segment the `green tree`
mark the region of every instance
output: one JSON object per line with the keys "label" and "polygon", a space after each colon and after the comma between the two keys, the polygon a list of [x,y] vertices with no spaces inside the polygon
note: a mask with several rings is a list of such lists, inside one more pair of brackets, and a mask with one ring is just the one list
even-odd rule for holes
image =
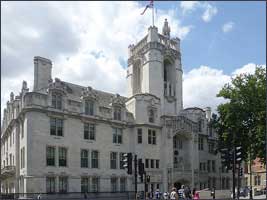
{"label": "green tree", "polygon": [[242,74],[232,78],[231,83],[225,84],[223,88],[218,92],[217,97],[222,97],[226,99],[226,103],[220,104],[217,109],[219,117],[214,119],[213,125],[216,129],[219,135],[219,148],[231,147],[234,145],[243,147],[243,157],[246,161],[251,154],[251,160],[259,156],[263,162],[265,158],[265,151],[266,107],[266,70],[261,67],[257,67],[254,74]]}

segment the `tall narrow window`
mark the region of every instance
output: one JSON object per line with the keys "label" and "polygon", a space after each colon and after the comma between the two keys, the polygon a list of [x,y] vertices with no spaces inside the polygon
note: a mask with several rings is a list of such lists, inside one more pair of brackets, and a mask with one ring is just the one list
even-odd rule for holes
{"label": "tall narrow window", "polygon": [[61,136],[63,136],[63,121],[62,119],[54,118],[50,118],[50,135]]}
{"label": "tall narrow window", "polygon": [[99,178],[97,177],[93,177],[92,180],[92,192],[98,192],[99,190]]}
{"label": "tall narrow window", "polygon": [[55,147],[47,147],[46,150],[47,154],[46,152],[47,160],[46,158],[47,162],[47,166],[55,166]]}
{"label": "tall narrow window", "polygon": [[58,93],[54,92],[52,94],[52,107],[56,109],[62,109],[62,95]]}
{"label": "tall narrow window", "polygon": [[153,159],[149,160],[152,161],[150,163],[150,167],[153,168],[154,168],[154,160]]}
{"label": "tall narrow window", "polygon": [[140,144],[142,143],[142,129],[140,128],[138,129],[137,130],[137,143]]}
{"label": "tall narrow window", "polygon": [[212,171],[215,172],[216,172],[215,160],[212,160]]}
{"label": "tall narrow window", "polygon": [[98,159],[99,155],[98,151],[92,151],[91,154],[91,160],[92,158],[91,165],[92,163],[92,168],[99,168],[98,161],[99,157]]}
{"label": "tall narrow window", "polygon": [[94,101],[90,100],[86,100],[85,103],[85,114],[88,115],[92,115],[90,116],[94,115]]}
{"label": "tall narrow window", "polygon": [[201,132],[202,132],[202,123],[201,119],[198,123],[198,131]]}
{"label": "tall narrow window", "polygon": [[84,193],[89,192],[89,178],[87,177],[82,177],[81,180],[81,192]]}
{"label": "tall narrow window", "polygon": [[200,150],[204,150],[203,146],[204,147],[203,145],[204,141],[203,137],[199,137],[199,141],[198,139],[199,143],[198,145],[199,149]]}
{"label": "tall narrow window", "polygon": [[114,109],[114,114],[113,112],[114,116],[114,120],[121,120],[121,108],[117,106],[115,106]]}
{"label": "tall narrow window", "polygon": [[84,126],[84,139],[95,140],[95,125],[93,124],[85,123]]}
{"label": "tall narrow window", "polygon": [[111,191],[113,192],[117,192],[117,187],[118,181],[116,180],[119,180],[115,177],[113,178],[111,178]]}
{"label": "tall narrow window", "polygon": [[117,167],[117,153],[115,152],[111,152],[110,155],[110,165],[111,169],[116,169]]}
{"label": "tall narrow window", "polygon": [[148,129],[148,144],[152,144],[152,130]]}
{"label": "tall narrow window", "polygon": [[149,121],[150,123],[154,123],[154,118],[155,118],[153,109],[150,109],[149,112]]}
{"label": "tall narrow window", "polygon": [[152,132],[152,144],[156,144],[156,131],[154,129]]}
{"label": "tall narrow window", "polygon": [[122,129],[118,128],[113,128],[113,143],[120,144],[122,144]]}
{"label": "tall narrow window", "polygon": [[59,166],[62,166],[66,167],[67,165],[67,149],[63,147],[59,147],[58,151],[59,155]]}
{"label": "tall narrow window", "polygon": [[49,193],[55,193],[56,192],[55,188],[56,182],[56,178],[54,177],[46,177],[46,192]]}
{"label": "tall narrow window", "polygon": [[145,159],[145,168],[149,168],[149,159]]}
{"label": "tall narrow window", "polygon": [[126,190],[126,178],[125,177],[121,177],[120,180],[120,192],[125,192]]}
{"label": "tall narrow window", "polygon": [[211,163],[209,159],[207,162],[207,171],[210,172],[210,163]]}
{"label": "tall narrow window", "polygon": [[[21,150],[21,169],[25,167],[25,147],[22,147]],[[7,165],[9,165],[8,162],[8,157],[7,160]],[[11,164],[11,159],[10,162]]]}
{"label": "tall narrow window", "polygon": [[59,188],[58,186],[59,190],[59,193],[67,193],[68,189],[68,177],[59,177]]}
{"label": "tall narrow window", "polygon": [[159,168],[159,160],[156,160],[156,168]]}
{"label": "tall narrow window", "polygon": [[88,168],[88,150],[83,150],[85,149],[81,150],[81,168]]}

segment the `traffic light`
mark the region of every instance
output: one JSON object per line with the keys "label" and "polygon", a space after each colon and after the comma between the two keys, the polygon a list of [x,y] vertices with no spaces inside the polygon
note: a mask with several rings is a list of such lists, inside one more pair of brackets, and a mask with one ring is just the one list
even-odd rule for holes
{"label": "traffic light", "polygon": [[138,171],[139,177],[141,182],[143,182],[143,176],[145,172],[144,169],[144,163],[142,163],[142,159],[138,159]]}
{"label": "traffic light", "polygon": [[146,177],[146,183],[149,183],[150,181],[150,176],[148,174]]}
{"label": "traffic light", "polygon": [[232,155],[230,150],[231,149],[225,148],[220,150],[221,154],[221,161],[224,166],[226,166],[227,170],[231,169],[231,167]]}
{"label": "traffic light", "polygon": [[127,173],[130,174],[132,174],[132,158],[133,160],[132,155],[132,153],[127,153],[123,154],[123,168],[126,169],[127,169]]}
{"label": "traffic light", "polygon": [[243,168],[239,168],[239,176],[242,177],[243,175]]}
{"label": "traffic light", "polygon": [[242,159],[242,152],[241,154],[242,149],[241,146],[239,146],[235,148],[235,157],[236,163],[240,163]]}

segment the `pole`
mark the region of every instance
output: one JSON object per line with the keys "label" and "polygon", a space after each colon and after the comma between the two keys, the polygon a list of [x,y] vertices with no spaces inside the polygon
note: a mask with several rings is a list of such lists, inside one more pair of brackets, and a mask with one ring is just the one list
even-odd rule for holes
{"label": "pole", "polygon": [[238,177],[237,182],[237,199],[239,200],[240,194],[240,162],[238,165],[238,174],[237,179]]}
{"label": "pole", "polygon": [[137,200],[137,155],[135,155],[134,162],[134,169],[135,183],[135,197]]}
{"label": "pole", "polygon": [[146,176],[146,172],[144,172],[144,198],[147,199],[147,181],[146,178],[147,180]]}
{"label": "pole", "polygon": [[[252,200],[253,199],[252,190],[252,165],[251,150],[251,143],[250,145],[250,150],[249,148],[250,153],[249,151],[250,163],[250,167],[249,165],[250,169],[250,199]],[[251,137],[251,133],[250,131],[250,135]]]}
{"label": "pole", "polygon": [[[266,122],[265,126],[266,124],[265,129],[265,168],[266,172],[265,183],[265,192],[266,200],[267,200],[267,129],[266,131],[267,127],[267,65],[266,67],[266,72],[265,70],[266,74],[265,76],[266,80]],[[267,7],[267,1],[266,3],[266,9]]]}
{"label": "pole", "polygon": [[154,3],[153,1],[152,10],[152,25],[154,28]]}
{"label": "pole", "polygon": [[235,145],[234,143],[233,154],[233,164],[232,168],[233,176],[233,199],[235,199],[235,184],[236,186],[235,179],[235,175],[236,165],[235,158],[236,160],[235,156],[236,152],[235,149]]}

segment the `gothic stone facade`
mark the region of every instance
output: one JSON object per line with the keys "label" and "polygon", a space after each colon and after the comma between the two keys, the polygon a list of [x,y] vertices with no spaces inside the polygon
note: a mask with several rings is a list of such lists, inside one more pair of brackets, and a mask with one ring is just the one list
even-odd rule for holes
{"label": "gothic stone facade", "polygon": [[[194,107],[183,109],[182,92],[182,72],[180,45],[179,38],[170,39],[170,29],[166,20],[161,35],[156,27],[149,27],[147,35],[137,44],[128,46],[129,54],[127,74],[128,90],[128,97],[96,90],[90,87],[85,87],[51,78],[52,62],[48,59],[40,57],[34,57],[34,84],[33,91],[29,91],[27,83],[23,81],[21,93],[16,97],[12,92],[3,116],[1,140],[1,192],[18,192],[22,193],[37,192],[134,191],[133,175],[128,175],[126,170],[122,168],[122,153],[132,152],[144,161],[146,173],[151,176],[148,185],[148,191],[154,191],[158,188],[162,191],[167,191],[174,185],[179,188],[182,184],[200,189],[207,188],[229,188],[230,182],[230,176],[221,169],[220,154],[213,153],[216,147],[217,136],[210,126],[211,111],[209,107],[204,109]],[[138,184],[138,190],[144,190],[144,184]]]}

